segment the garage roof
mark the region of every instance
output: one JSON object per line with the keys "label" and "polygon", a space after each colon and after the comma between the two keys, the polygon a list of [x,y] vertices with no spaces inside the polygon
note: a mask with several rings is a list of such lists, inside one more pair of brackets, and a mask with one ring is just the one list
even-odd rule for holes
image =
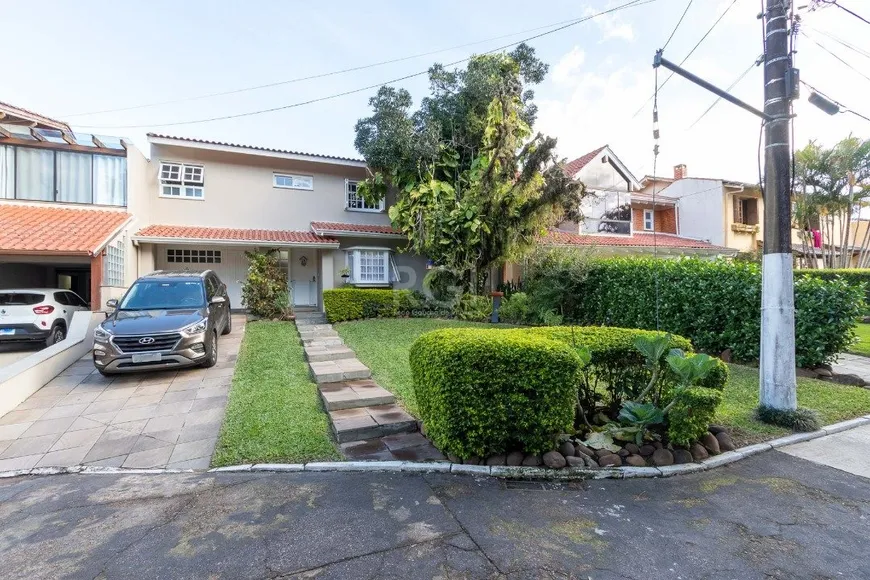
{"label": "garage roof", "polygon": [[27,253],[32,254],[77,255],[96,255],[117,233],[120,229],[132,216],[122,211],[61,208],[13,204],[1,204],[0,209],[0,253],[7,254]]}
{"label": "garage roof", "polygon": [[197,243],[243,245],[260,245],[265,244],[279,246],[339,247],[338,241],[332,238],[324,237],[309,231],[221,228],[209,227],[199,227],[168,225],[150,225],[136,233],[133,239],[144,242],[165,243],[169,242],[184,243]]}

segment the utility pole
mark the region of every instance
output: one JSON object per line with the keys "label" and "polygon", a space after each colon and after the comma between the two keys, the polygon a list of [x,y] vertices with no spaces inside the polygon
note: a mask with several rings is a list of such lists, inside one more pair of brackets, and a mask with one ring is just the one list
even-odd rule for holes
{"label": "utility pole", "polygon": [[790,106],[795,84],[794,73],[791,65],[789,19],[790,0],[766,0],[766,7],[763,15],[766,51],[764,57],[764,112],[766,117],[764,147],[765,170],[764,181],[764,236],[762,270],[761,340],[760,357],[760,405],[782,410],[793,410],[797,408],[796,383],[794,305],[794,285],[791,240],[791,185]]}

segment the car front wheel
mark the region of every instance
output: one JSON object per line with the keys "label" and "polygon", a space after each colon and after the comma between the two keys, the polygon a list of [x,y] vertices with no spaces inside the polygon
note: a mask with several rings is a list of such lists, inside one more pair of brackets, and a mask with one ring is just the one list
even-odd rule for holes
{"label": "car front wheel", "polygon": [[227,318],[225,326],[221,334],[224,335],[230,334],[232,330],[232,320],[231,315],[228,310]]}
{"label": "car front wheel", "polygon": [[217,331],[212,332],[213,338],[211,342],[211,346],[206,348],[206,357],[202,364],[202,367],[207,368],[213,367],[217,363],[218,355],[218,340]]}
{"label": "car front wheel", "polygon": [[46,346],[51,346],[55,344],[64,340],[66,336],[66,332],[64,327],[60,324],[55,324],[52,328],[48,336],[45,340]]}

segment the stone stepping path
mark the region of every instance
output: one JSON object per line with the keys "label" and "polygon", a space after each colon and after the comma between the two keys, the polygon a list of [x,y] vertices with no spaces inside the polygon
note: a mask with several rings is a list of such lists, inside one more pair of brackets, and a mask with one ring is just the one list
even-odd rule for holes
{"label": "stone stepping path", "polygon": [[296,324],[313,379],[317,383],[321,399],[329,417],[333,433],[345,456],[353,460],[389,460],[420,461],[445,460],[444,456],[420,433],[417,419],[397,405],[394,395],[371,379],[371,370],[360,361],[327,321],[322,313],[309,312],[297,314]]}

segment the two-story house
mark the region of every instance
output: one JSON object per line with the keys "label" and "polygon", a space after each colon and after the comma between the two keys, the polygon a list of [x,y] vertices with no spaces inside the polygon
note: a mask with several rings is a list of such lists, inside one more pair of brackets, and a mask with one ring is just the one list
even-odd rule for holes
{"label": "two-story house", "polygon": [[150,161],[142,186],[143,209],[136,216],[149,225],[138,230],[132,238],[137,248],[140,274],[155,269],[214,269],[227,286],[232,308],[242,308],[241,290],[248,266],[246,251],[269,248],[280,251],[295,307],[322,307],[322,291],[345,284],[366,287],[420,288],[427,264],[421,257],[397,251],[404,239],[392,229],[386,212],[390,198],[373,207],[356,193],[357,183],[366,177],[366,166],[363,160],[153,134],[149,134]]}
{"label": "two-story house", "polygon": [[146,160],[132,145],[119,138],[73,132],[66,123],[8,104],[0,103],[0,288],[55,287],[72,290],[96,306],[115,296],[135,279],[137,271],[132,255],[131,231],[137,224],[131,212],[134,208],[129,198],[128,177],[145,167]]}
{"label": "two-story house", "polygon": [[640,191],[644,194],[661,196],[674,200],[680,216],[679,235],[709,240],[712,244],[744,252],[751,252],[760,248],[763,240],[763,201],[758,184],[723,179],[690,177],[685,164],[674,166],[673,178],[646,176],[642,179]]}

